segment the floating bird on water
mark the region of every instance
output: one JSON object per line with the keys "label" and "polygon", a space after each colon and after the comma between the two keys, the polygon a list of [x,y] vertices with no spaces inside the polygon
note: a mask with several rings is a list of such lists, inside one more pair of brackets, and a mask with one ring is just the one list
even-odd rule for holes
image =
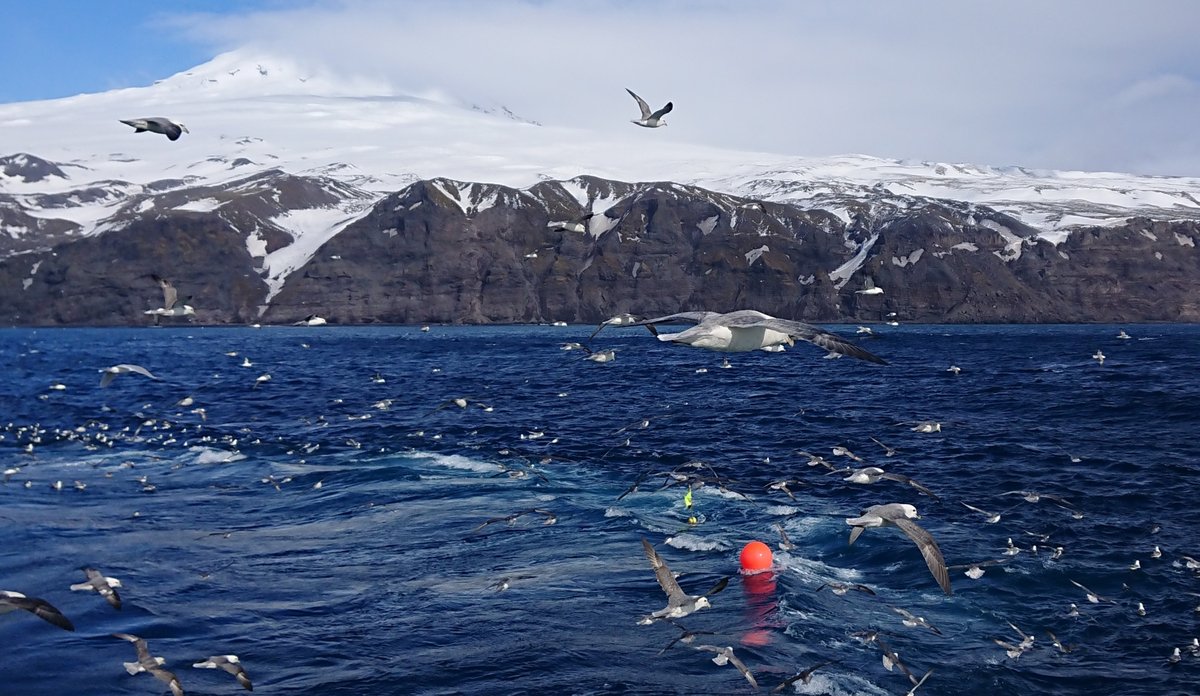
{"label": "floating bird on water", "polygon": [[[739,310],[725,313],[703,311],[678,313],[665,316],[613,325],[630,325],[645,326],[662,341],[668,341],[705,349],[726,352],[744,352],[782,344],[793,345],[796,340],[809,342],[834,354],[847,355],[878,364],[888,364],[885,360],[834,334],[805,323],[773,317],[753,310]],[[679,333],[661,334],[653,326],[661,323],[691,323],[696,325]]]}
{"label": "floating bird on water", "polygon": [[910,429],[915,432],[926,433],[940,432],[942,424],[940,422],[932,421],[925,421],[917,423]]}
{"label": "floating bird on water", "polygon": [[122,587],[121,581],[117,578],[105,576],[95,568],[87,567],[83,569],[88,579],[86,582],[73,584],[69,587],[73,591],[97,591],[111,606],[119,610],[122,605],[120,597],[114,588]]}
{"label": "floating bird on water", "polygon": [[17,610],[25,610],[54,625],[69,631],[75,631],[73,624],[54,606],[42,599],[34,597],[29,597],[19,592],[0,590],[0,614],[6,613]]}
{"label": "floating bird on water", "polygon": [[964,570],[964,575],[973,580],[977,580],[985,574],[984,568],[1002,564],[1007,562],[1007,560],[987,560],[972,563],[948,566],[946,570]]}
{"label": "floating bird on water", "polygon": [[936,542],[930,534],[911,520],[920,518],[915,507],[909,504],[892,503],[883,505],[874,505],[867,508],[861,516],[847,519],[846,523],[852,527],[849,543],[853,544],[865,529],[871,527],[895,526],[907,535],[917,546],[926,562],[931,573],[939,585],[948,596],[953,594],[945,561]]}
{"label": "floating bird on water", "polygon": [[1132,337],[1123,330],[1120,330],[1120,331],[1116,337],[1116,338],[1121,339],[1131,339]]}
{"label": "floating bird on water", "polygon": [[640,624],[651,624],[654,620],[681,618],[700,609],[711,607],[708,597],[720,592],[728,583],[729,578],[722,578],[713,588],[703,595],[693,596],[687,595],[681,588],[672,572],[648,540],[642,539],[643,550],[653,569],[657,580],[663,591],[667,594],[668,602],[666,607],[651,614],[639,621]]}
{"label": "floating bird on water", "polygon": [[136,119],[120,120],[120,122],[133,127],[136,133],[147,132],[147,131],[166,135],[170,141],[178,140],[182,133],[190,133],[185,125],[163,117],[150,117]]}
{"label": "floating bird on water", "polygon": [[166,683],[174,696],[183,696],[184,692],[181,684],[175,674],[161,667],[165,660],[164,658],[151,656],[146,641],[138,636],[126,633],[115,633],[111,636],[134,643],[138,658],[138,662],[124,662],[123,664],[127,672],[132,676],[144,671]]}
{"label": "floating bird on water", "polygon": [[101,369],[102,377],[100,383],[100,387],[108,387],[116,377],[122,374],[131,373],[139,374],[156,380],[159,379],[148,370],[141,366],[133,364],[118,364],[113,366]]}
{"label": "floating bird on water", "polygon": [[673,109],[673,103],[669,102],[659,110],[652,112],[646,102],[637,94],[626,88],[627,92],[637,101],[641,115],[640,119],[630,121],[637,125],[649,128],[655,128],[668,125],[662,118]]}
{"label": "floating bird on water", "polygon": [[221,669],[233,675],[241,686],[245,689],[249,691],[253,690],[252,684],[238,656],[230,654],[228,655],[218,655],[210,656],[204,661],[193,664],[193,668]]}
{"label": "floating bird on water", "polygon": [[1106,357],[1101,350],[1097,349],[1097,351],[1091,357],[1099,363],[1097,364],[1103,365],[1104,361]]}
{"label": "floating bird on water", "polygon": [[956,365],[952,365],[945,370],[952,373],[956,376],[961,373],[961,368]]}

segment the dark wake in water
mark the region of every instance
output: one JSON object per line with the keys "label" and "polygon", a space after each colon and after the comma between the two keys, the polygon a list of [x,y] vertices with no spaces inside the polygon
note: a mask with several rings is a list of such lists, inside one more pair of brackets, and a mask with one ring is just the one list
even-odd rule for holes
{"label": "dark wake in water", "polygon": [[[1200,632],[1200,576],[1184,556],[1200,557],[1194,494],[1200,479],[1198,329],[1190,326],[1127,326],[1133,340],[1117,340],[1117,326],[983,327],[901,326],[863,343],[891,366],[825,359],[808,345],[780,354],[721,355],[657,343],[643,331],[610,330],[597,339],[618,350],[616,362],[595,365],[558,344],[587,337],[592,327],[410,328],[318,328],[1,331],[0,470],[14,470],[0,489],[0,519],[7,536],[0,558],[0,588],[49,600],[76,625],[70,634],[19,610],[0,617],[5,694],[159,692],[164,683],[122,669],[134,652],[112,632],[142,635],[190,693],[236,693],[241,689],[226,672],[190,668],[209,655],[238,653],[259,692],[299,694],[426,693],[734,693],[752,690],[737,671],[682,643],[658,654],[680,631],[669,624],[636,625],[665,601],[639,543],[647,537],[694,595],[736,570],[738,550],[751,538],[777,545],[781,525],[796,548],[776,555],[773,574],[738,578],[705,609],[679,621],[703,643],[732,647],[766,691],[807,667],[832,659],[789,693],[904,694],[910,680],[881,664],[881,648],[850,634],[874,629],[916,676],[935,671],[917,693],[1191,693],[1200,674],[1200,659],[1186,648]],[[851,547],[844,519],[885,501],[916,504],[950,565],[1002,559],[976,581],[952,572],[953,597],[942,595],[912,542],[893,529],[870,530]],[[856,485],[810,463],[803,449],[839,467],[874,465],[911,477],[937,494],[939,502],[898,481]],[[68,586],[83,581],[83,565],[121,579],[122,610]],[[124,374],[100,390],[98,369],[118,363],[143,364],[162,380]],[[660,473],[678,469],[708,477],[685,508],[686,485]],[[1016,660],[994,641],[1020,643],[1011,623],[1036,639]],[[923,617],[940,631],[904,627],[893,606]],[[814,591],[829,582],[866,585],[876,593]],[[1033,491],[1067,500],[1030,502],[1010,491]],[[913,422],[942,422],[941,432],[914,433]],[[1072,580],[1113,601],[1093,605]],[[993,525],[961,502],[1002,515]],[[767,484],[788,478],[791,495]],[[845,446],[865,463],[832,453]],[[1055,649],[1048,631],[1073,651]]]}

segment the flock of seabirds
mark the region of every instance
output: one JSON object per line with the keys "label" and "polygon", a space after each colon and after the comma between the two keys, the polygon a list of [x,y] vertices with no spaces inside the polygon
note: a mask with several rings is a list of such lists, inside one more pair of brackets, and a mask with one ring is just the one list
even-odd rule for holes
{"label": "flock of seabirds", "polygon": [[[615,349],[594,350],[588,345],[605,327],[645,326],[657,339],[696,348],[729,353],[759,350],[779,352],[801,340],[825,350],[828,358],[847,356],[884,366],[888,362],[841,336],[802,322],[776,318],[750,309],[728,312],[682,312],[648,319],[625,313],[602,322],[585,343],[563,343],[562,350],[583,350],[589,360],[602,363],[615,360]],[[1009,537],[1003,558],[948,566],[935,538],[916,521],[922,518],[914,504],[893,502],[868,506],[860,515],[846,519],[852,545],[866,529],[895,528],[915,545],[937,586],[948,596],[953,594],[950,571],[961,571],[968,579],[977,580],[991,567],[1009,562],[1019,553],[1046,554],[1053,562],[1065,552],[1042,534],[1029,547],[1020,547]],[[717,666],[732,665],[755,690],[759,689],[758,677],[735,653],[733,646],[704,644],[696,639],[713,632],[688,630],[677,621],[713,605],[710,599],[729,584],[728,576],[702,595],[692,595],[683,590],[675,573],[648,539],[642,538],[642,549],[666,598],[666,606],[641,618],[641,624],[670,623],[680,632],[661,652],[680,644],[710,656]],[[852,484],[898,483],[940,503],[936,493],[911,478],[870,464],[845,447],[836,446],[831,453],[850,462],[843,467],[816,453],[803,452],[809,467],[820,467]],[[670,471],[643,473],[618,499],[656,482],[659,490],[674,487],[686,488],[685,501],[690,509],[692,492],[709,485],[728,491],[729,482],[707,464],[690,462]],[[153,655],[145,639],[129,633],[114,633],[112,637],[132,643],[138,660],[123,663],[129,675],[146,673],[162,681],[174,696],[184,693],[179,677],[165,667],[165,658]],[[74,632],[74,624],[48,601],[16,591],[0,589],[0,614],[22,609],[59,628]],[[883,668],[900,673],[907,680],[908,696],[913,696],[933,673],[931,668],[918,677],[888,644],[886,630],[871,630],[851,634],[879,650]],[[92,567],[85,567],[85,581],[70,585],[71,590],[96,592],[115,609],[121,609],[120,581]],[[167,279],[153,276],[163,292],[163,307],[144,312],[156,318],[193,316],[195,311]],[[195,668],[218,669],[230,673],[245,690],[253,690],[252,683],[237,654],[216,654],[193,664]],[[1037,637],[1008,622],[1014,635],[992,639],[1013,661],[1036,647]],[[184,125],[163,117],[123,120],[138,131],[159,133],[174,141],[188,131]],[[1084,513],[1063,497],[1023,490],[1002,493],[1029,503],[1045,502],[1080,520]],[[673,109],[671,102],[654,112],[639,95],[627,90],[638,103],[642,117],[632,122],[651,129],[667,125],[663,117]],[[133,374],[158,379],[149,369],[136,364],[119,364],[101,369],[100,387],[109,387],[120,375]],[[837,662],[828,659],[788,677],[771,690],[778,693],[799,682],[809,683],[815,671]],[[875,591],[865,584],[828,581],[817,588],[841,596],[853,591],[875,597]],[[44,429],[15,427],[10,423],[6,429],[30,454]],[[892,606],[902,626],[942,633],[933,624],[905,609]],[[489,519],[479,527],[501,522],[512,524],[525,515],[542,514],[544,524],[553,524],[557,518],[547,510],[533,509]],[[1200,659],[1200,638],[1174,649],[1164,659],[1177,665],[1187,653]],[[791,488],[806,484],[797,478],[770,482],[767,492],[795,498]],[[1007,511],[994,512],[960,501],[983,524],[996,524]],[[1099,605],[1119,603],[1070,580],[1086,602]],[[1200,575],[1200,560],[1180,554],[1175,565]],[[928,420],[911,426],[916,433],[940,433],[942,423]],[[777,525],[779,550],[789,551],[795,548],[781,525]],[[459,396],[436,407],[479,405],[472,398]],[[1052,647],[1064,654],[1074,649],[1047,630]],[[689,328],[673,333],[660,333],[658,325],[691,324]],[[297,324],[319,327],[327,321],[313,314]],[[1147,553],[1148,559],[1161,560],[1165,554],[1156,544]],[[4,484],[20,472],[20,466],[4,468]],[[499,592],[509,588],[512,578],[503,578],[491,587]],[[1079,618],[1083,611],[1073,602],[1065,616]],[[871,437],[890,458],[896,450]],[[1091,357],[1102,365],[1106,356],[1099,350]],[[190,407],[195,401],[187,396],[176,405]],[[254,387],[271,379],[269,373],[257,378]],[[1146,615],[1142,602],[1136,602],[1136,613]],[[877,294],[883,290],[869,286],[864,293]],[[1136,559],[1129,570],[1141,569],[1141,559]],[[960,369],[951,365],[946,371],[958,376]],[[142,477],[142,485],[151,491],[154,486]],[[264,479],[278,488],[282,480]],[[859,327],[859,333],[871,334],[869,327]],[[71,439],[77,435],[67,430],[62,436]],[[1132,338],[1122,330],[1117,339]],[[203,408],[191,411],[204,418]],[[62,481],[50,484],[61,491]],[[648,419],[636,427],[649,427]],[[59,383],[51,389],[66,389]]]}

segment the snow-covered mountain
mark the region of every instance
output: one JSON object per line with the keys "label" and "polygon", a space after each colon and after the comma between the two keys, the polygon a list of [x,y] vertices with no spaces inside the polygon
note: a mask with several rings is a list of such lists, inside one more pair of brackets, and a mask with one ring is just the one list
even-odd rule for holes
{"label": "snow-covered mountain", "polygon": [[[70,242],[171,218],[213,216],[239,234],[263,290],[258,309],[264,313],[294,274],[344,230],[374,213],[382,200],[419,182],[439,180],[440,200],[451,200],[465,219],[492,208],[533,201],[551,216],[541,227],[579,232],[595,241],[610,230],[637,238],[611,214],[630,195],[646,195],[652,182],[675,182],[685,194],[710,200],[716,211],[696,224],[704,235],[718,226],[741,235],[737,211],[758,202],[783,204],[795,211],[817,211],[844,254],[822,270],[837,290],[859,284],[855,275],[880,250],[877,226],[939,206],[938,219],[989,230],[1003,241],[995,256],[1010,262],[1039,240],[1057,246],[1088,226],[1123,226],[1133,217],[1160,222],[1200,221],[1200,179],[884,160],[861,155],[821,158],[730,151],[672,140],[669,129],[615,128],[605,134],[543,124],[508,111],[401,93],[377,81],[307,69],[275,57],[236,51],[148,86],[46,101],[0,105],[0,258],[45,252]],[[136,134],[118,119],[166,115],[191,129],[176,143],[151,133]],[[1187,229],[1166,236],[1178,248],[1195,250]],[[21,281],[25,291],[38,280],[36,270]],[[905,252],[901,269],[921,258]],[[978,244],[961,238],[959,251]],[[772,236],[765,221],[758,236]]]}

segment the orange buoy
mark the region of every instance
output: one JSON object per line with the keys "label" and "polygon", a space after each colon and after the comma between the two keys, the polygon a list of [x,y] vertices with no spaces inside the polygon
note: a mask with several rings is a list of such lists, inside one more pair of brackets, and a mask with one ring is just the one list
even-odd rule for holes
{"label": "orange buoy", "polygon": [[769,547],[761,541],[751,541],[743,547],[739,559],[741,568],[744,573],[757,573],[770,569],[773,561],[773,556]]}

